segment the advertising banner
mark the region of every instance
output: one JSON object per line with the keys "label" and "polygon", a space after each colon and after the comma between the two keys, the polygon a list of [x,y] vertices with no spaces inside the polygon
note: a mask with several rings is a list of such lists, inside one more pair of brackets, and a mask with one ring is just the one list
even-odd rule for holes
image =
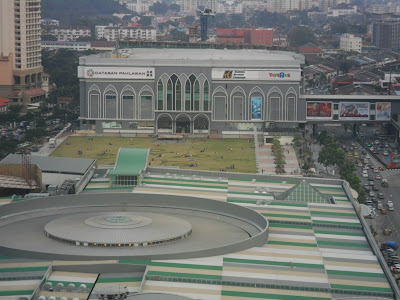
{"label": "advertising banner", "polygon": [[331,119],[332,117],[332,103],[330,102],[307,102],[307,109],[306,107],[307,115],[307,119]]}
{"label": "advertising banner", "polygon": [[277,70],[279,69],[270,70],[266,69],[258,70],[247,69],[213,68],[212,71],[212,80],[252,80],[275,81],[301,81],[301,73],[300,69],[284,70]]}
{"label": "advertising banner", "polygon": [[376,120],[390,121],[391,111],[391,103],[389,102],[377,102],[376,105]]}
{"label": "advertising banner", "polygon": [[88,79],[155,79],[155,68],[137,68],[125,67],[127,68],[121,67],[88,67],[78,66],[78,77]]}
{"label": "advertising banner", "polygon": [[252,97],[251,99],[252,115],[252,119],[261,119],[261,108],[262,98],[260,97]]}
{"label": "advertising banner", "polygon": [[347,120],[369,120],[369,103],[365,102],[341,102],[340,105],[340,119]]}

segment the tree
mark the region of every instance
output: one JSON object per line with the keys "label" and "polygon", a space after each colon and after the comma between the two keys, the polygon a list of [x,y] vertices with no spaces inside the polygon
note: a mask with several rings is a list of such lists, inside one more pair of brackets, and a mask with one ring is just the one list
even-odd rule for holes
{"label": "tree", "polygon": [[80,37],[75,41],[80,42],[88,42],[94,39],[91,38],[93,37]]}
{"label": "tree", "polygon": [[332,166],[338,164],[339,164],[344,161],[345,156],[344,152],[340,149],[336,147],[326,146],[319,152],[318,162],[322,164],[327,168],[328,166]]}
{"label": "tree", "polygon": [[25,134],[25,140],[28,141],[33,142],[37,142],[45,136],[47,135],[47,132],[45,128],[34,128],[36,129],[31,129],[26,131]]}
{"label": "tree", "polygon": [[233,28],[241,28],[243,27],[245,23],[245,19],[244,14],[231,14],[230,17],[230,27]]}
{"label": "tree", "polygon": [[84,17],[90,19],[99,16],[111,16],[115,13],[130,13],[126,6],[122,5],[117,1],[107,0],[67,0],[69,1],[61,0],[42,0],[41,2],[42,18],[53,18],[59,20],[62,24],[69,25],[77,25],[76,21]]}
{"label": "tree", "polygon": [[332,34],[342,34],[348,32],[348,29],[346,24],[344,23],[336,22],[330,25],[330,30]]}
{"label": "tree", "polygon": [[347,61],[342,62],[339,66],[339,68],[342,73],[346,73],[346,75],[349,71],[352,65]]}
{"label": "tree", "polygon": [[57,37],[53,35],[47,34],[45,34],[41,36],[41,40],[44,41],[58,41]]}
{"label": "tree", "polygon": [[303,140],[300,134],[296,134],[295,136],[294,134],[293,142],[296,148],[298,148],[302,146],[303,142]]}
{"label": "tree", "polygon": [[310,42],[311,43],[315,43],[316,39],[314,34],[310,28],[305,26],[296,26],[291,29],[288,34],[288,40],[290,45],[293,46],[300,46]]}
{"label": "tree", "polygon": [[170,33],[172,40],[179,41],[183,41],[188,42],[189,40],[189,36],[182,31],[176,30],[178,29],[174,29],[170,31]]}
{"label": "tree", "polygon": [[151,6],[150,5],[149,10],[154,12],[155,15],[165,15],[168,9],[168,5],[164,2],[156,2]]}
{"label": "tree", "polygon": [[18,140],[14,139],[9,139],[0,137],[0,159],[4,157],[10,153],[14,153],[16,150],[18,146]]}
{"label": "tree", "polygon": [[138,24],[142,25],[143,26],[150,26],[152,25],[152,21],[151,17],[145,16],[141,18],[138,22]]}
{"label": "tree", "polygon": [[188,16],[184,17],[184,23],[187,25],[192,25],[195,21],[195,17],[193,16]]}

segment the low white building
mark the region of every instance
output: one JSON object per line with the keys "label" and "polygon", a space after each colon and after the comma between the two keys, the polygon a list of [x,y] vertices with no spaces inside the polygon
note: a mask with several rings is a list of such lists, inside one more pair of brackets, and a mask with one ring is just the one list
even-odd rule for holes
{"label": "low white building", "polygon": [[153,27],[131,26],[96,26],[96,38],[99,39],[104,38],[108,41],[115,41],[118,39],[130,39],[137,40],[156,41],[156,29]]}
{"label": "low white building", "polygon": [[343,34],[340,38],[340,50],[347,51],[353,51],[361,53],[362,51],[362,38],[354,36],[353,34]]}
{"label": "low white building", "polygon": [[355,6],[345,4],[341,4],[336,7],[329,7],[328,10],[328,17],[340,17],[340,16],[356,14],[357,12],[357,6],[353,5]]}
{"label": "low white building", "polygon": [[42,34],[45,35],[51,35],[56,37],[58,41],[76,41],[78,38],[83,37],[91,37],[91,30],[89,27],[81,26],[42,26]]}
{"label": "low white building", "polygon": [[53,19],[41,19],[41,25],[48,25],[55,26],[59,26],[60,22],[60,21]]}
{"label": "low white building", "polygon": [[86,42],[66,41],[41,41],[41,48],[44,49],[49,50],[66,49],[76,51],[85,51],[91,49],[91,45],[90,42]]}

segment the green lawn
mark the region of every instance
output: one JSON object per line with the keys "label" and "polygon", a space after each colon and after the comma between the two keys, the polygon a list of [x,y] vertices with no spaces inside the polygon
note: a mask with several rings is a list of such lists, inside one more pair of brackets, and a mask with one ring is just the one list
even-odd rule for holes
{"label": "green lawn", "polygon": [[[114,165],[119,147],[151,148],[149,161],[153,165],[178,166],[183,169],[194,169],[216,171],[224,168],[228,172],[236,172],[255,173],[256,169],[254,144],[253,139],[235,139],[187,139],[185,142],[181,141],[160,141],[153,138],[131,138],[109,137],[92,137],[90,141],[89,137],[75,136],[69,138],[53,152],[52,156],[89,158],[98,159],[98,164],[109,165]],[[197,167],[189,167],[189,164],[197,163]],[[226,168],[234,163],[234,169],[226,169]],[[83,150],[82,155],[78,154],[78,150]],[[203,153],[200,151],[206,149]]]}

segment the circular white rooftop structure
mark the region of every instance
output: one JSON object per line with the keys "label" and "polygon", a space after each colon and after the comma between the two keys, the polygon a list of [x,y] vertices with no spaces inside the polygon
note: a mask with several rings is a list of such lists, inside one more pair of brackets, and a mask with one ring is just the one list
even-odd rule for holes
{"label": "circular white rooftop structure", "polygon": [[0,255],[44,259],[72,260],[125,259],[143,260],[158,259],[181,259],[213,256],[245,250],[252,247],[264,245],[268,239],[268,221],[257,212],[234,204],[195,197],[131,193],[116,193],[114,194],[90,194],[57,196],[16,202],[3,206],[0,212]]}
{"label": "circular white rooftop structure", "polygon": [[171,242],[188,237],[192,231],[192,225],[187,221],[170,215],[149,213],[142,212],[141,214],[130,212],[112,212],[108,213],[85,213],[75,214],[56,219],[46,224],[44,228],[46,236],[56,240],[83,246],[110,247],[135,247],[156,245]]}

